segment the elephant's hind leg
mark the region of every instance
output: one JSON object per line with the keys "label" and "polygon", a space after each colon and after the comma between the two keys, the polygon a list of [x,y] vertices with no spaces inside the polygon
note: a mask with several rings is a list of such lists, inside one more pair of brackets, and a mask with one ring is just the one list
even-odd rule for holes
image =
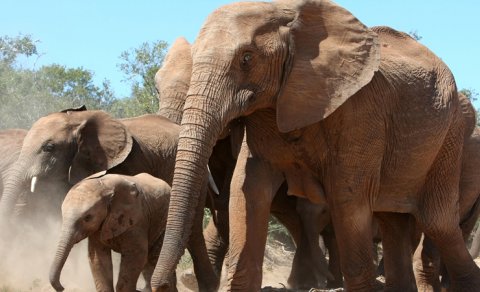
{"label": "elephant's hind leg", "polygon": [[229,212],[230,234],[228,256],[228,277],[229,291],[260,291],[262,279],[262,266],[266,242],[271,203],[274,196],[284,179],[282,175],[269,164],[254,156],[249,157],[248,147],[242,147],[236,166],[231,185],[231,194],[229,206]]}
{"label": "elephant's hind leg", "polygon": [[463,128],[459,127],[450,129],[438,154],[426,178],[424,186],[419,198],[419,211],[415,216],[427,239],[432,241],[437,248],[450,276],[452,283],[451,287],[453,291],[478,291],[480,286],[480,270],[473,261],[466,247],[460,227],[458,202],[460,169],[463,136],[459,134]]}
{"label": "elephant's hind leg", "polygon": [[414,219],[408,214],[394,213],[385,213],[381,212],[376,214],[380,224],[383,248],[383,257],[385,268],[385,291],[416,291],[415,279],[412,267],[412,247],[410,237],[414,230],[410,230],[411,226],[410,221]]}

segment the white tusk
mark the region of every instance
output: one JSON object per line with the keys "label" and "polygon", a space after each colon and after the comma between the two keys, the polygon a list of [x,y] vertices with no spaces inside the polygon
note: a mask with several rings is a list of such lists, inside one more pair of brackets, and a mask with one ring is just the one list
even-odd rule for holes
{"label": "white tusk", "polygon": [[34,176],[31,181],[31,186],[30,190],[32,194],[33,193],[35,192],[35,189],[37,181],[37,177],[35,176]]}
{"label": "white tusk", "polygon": [[212,189],[216,195],[218,195],[220,194],[217,186],[210,171],[208,164],[207,166],[208,174],[208,178],[209,184]]}
{"label": "white tusk", "polygon": [[70,164],[68,172],[68,181],[71,185],[71,170],[72,166]]}

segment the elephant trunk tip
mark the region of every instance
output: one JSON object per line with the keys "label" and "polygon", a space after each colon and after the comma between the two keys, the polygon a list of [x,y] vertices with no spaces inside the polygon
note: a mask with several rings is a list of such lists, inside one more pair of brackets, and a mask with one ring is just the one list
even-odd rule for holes
{"label": "elephant trunk tip", "polygon": [[64,287],[61,284],[59,280],[59,275],[56,274],[58,273],[52,272],[51,271],[50,278],[50,282],[51,286],[55,289],[55,291],[59,292],[64,291]]}
{"label": "elephant trunk tip", "polygon": [[64,287],[61,285],[59,281],[55,282],[57,283],[51,283],[52,287],[56,290],[54,291],[60,292],[64,291]]}

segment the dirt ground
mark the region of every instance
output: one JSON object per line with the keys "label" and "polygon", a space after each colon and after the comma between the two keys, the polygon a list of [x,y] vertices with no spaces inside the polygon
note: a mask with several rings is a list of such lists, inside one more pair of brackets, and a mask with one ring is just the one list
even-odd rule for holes
{"label": "dirt ground", "polygon": [[[266,248],[263,267],[263,274],[262,287],[270,287],[281,288],[286,286],[288,277],[289,276],[294,253],[286,249],[283,244],[276,242],[270,242]],[[183,268],[181,264],[177,271],[177,286],[180,291],[196,291],[196,284],[190,266]],[[224,291],[227,283],[226,275],[225,271],[226,269],[224,266],[220,286],[220,291]]]}
{"label": "dirt ground", "polygon": [[[49,268],[55,252],[55,244],[47,246],[42,238],[34,238],[24,242],[25,246],[13,246],[4,245],[0,246],[0,251],[3,255],[7,248],[6,258],[0,259],[0,292],[24,292],[31,291],[46,292],[54,291],[48,281]],[[88,263],[86,240],[74,247],[65,265],[61,278],[61,282],[65,288],[65,292],[90,292],[95,290]],[[281,288],[287,283],[294,252],[286,250],[281,244],[271,244],[267,247],[264,262],[264,273],[262,286]],[[182,260],[177,271],[178,291],[195,291],[195,284],[191,274],[192,266],[191,259],[186,255]],[[118,274],[119,255],[113,254],[114,274]],[[222,287],[226,286],[226,278],[222,274]],[[143,287],[143,279],[139,279],[138,289]]]}
{"label": "dirt ground", "polygon": [[[48,272],[53,258],[58,237],[59,224],[54,222],[45,222],[41,224],[50,232],[38,232],[38,228],[27,229],[12,242],[0,243],[0,292],[25,292],[30,291],[41,292],[54,291],[48,281]],[[281,288],[286,286],[293,258],[293,251],[289,251],[280,243],[274,241],[269,243],[266,249],[264,261],[262,287],[271,287],[276,288],[264,291],[288,291]],[[62,272],[61,280],[66,292],[86,292],[95,291],[92,277],[89,268],[86,241],[84,241],[74,247]],[[188,256],[184,256],[177,270],[178,291],[195,291],[195,281],[191,275],[192,263]],[[119,255],[114,253],[113,257],[114,265],[114,274],[118,274]],[[221,292],[226,283],[225,275],[222,275]],[[139,288],[143,287],[143,278],[138,283]],[[310,290],[314,291],[334,291],[332,290]],[[480,267],[480,257],[476,262]]]}

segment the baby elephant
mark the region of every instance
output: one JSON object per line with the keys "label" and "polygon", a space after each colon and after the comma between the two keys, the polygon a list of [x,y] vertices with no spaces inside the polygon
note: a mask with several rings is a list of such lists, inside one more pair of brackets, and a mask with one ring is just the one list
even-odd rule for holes
{"label": "baby elephant", "polygon": [[[150,280],[162,245],[170,196],[170,188],[167,183],[146,173],[142,173],[135,176],[108,174],[101,172],[93,175],[81,181],[72,188],[65,197],[62,207],[63,222],[61,235],[55,258],[50,271],[50,284],[58,291],[64,291],[60,281],[61,271],[73,245],[88,237],[88,253],[90,266],[97,291],[114,291],[111,250],[121,254],[121,261],[116,291],[135,291],[138,278],[142,271],[147,284],[145,290],[150,291]],[[175,278],[172,279],[171,287],[175,287]]]}

